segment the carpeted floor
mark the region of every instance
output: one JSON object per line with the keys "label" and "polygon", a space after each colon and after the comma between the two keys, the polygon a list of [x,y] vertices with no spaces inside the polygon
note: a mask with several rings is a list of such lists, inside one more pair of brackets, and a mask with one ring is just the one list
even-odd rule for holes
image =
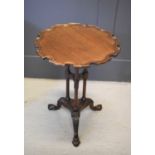
{"label": "carpeted floor", "polygon": [[[63,107],[57,111],[48,111],[47,107],[48,103],[56,103],[57,99],[65,95],[65,81],[61,80],[55,80],[37,79],[25,78],[25,155],[130,155],[130,83],[116,82],[106,82],[88,81],[87,90],[87,96],[93,99],[96,104],[102,104],[103,108],[102,111],[97,112],[92,111],[88,108],[82,111],[80,118],[79,131],[79,135],[81,142],[80,146],[76,148],[71,143],[73,136],[73,127],[71,117],[69,111]],[[81,89],[80,92],[81,95]]]}

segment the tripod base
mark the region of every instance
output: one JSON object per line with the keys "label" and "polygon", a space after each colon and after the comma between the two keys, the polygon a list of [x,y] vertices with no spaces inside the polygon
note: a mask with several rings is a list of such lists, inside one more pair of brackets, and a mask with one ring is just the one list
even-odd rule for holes
{"label": "tripod base", "polygon": [[[69,70],[69,66],[67,66],[66,73],[66,97],[62,97],[57,101],[57,105],[49,104],[48,107],[49,110],[56,110],[60,109],[62,105],[71,111],[71,115],[73,123],[74,135],[72,142],[73,145],[77,147],[78,145],[79,147],[80,142],[78,134],[78,128],[79,124],[80,112],[81,111],[88,106],[89,106],[91,110],[96,111],[98,111],[102,109],[102,105],[99,105],[101,104],[95,106],[93,100],[85,97],[86,95],[86,81],[88,76],[88,72],[85,68],[84,71],[80,74],[79,75],[79,70],[77,67],[75,74],[73,73]],[[69,80],[72,79],[74,80],[74,88],[75,92],[74,95],[74,99],[71,99],[69,95]],[[82,79],[83,79],[83,93],[82,98],[78,99],[78,94],[79,80]]]}
{"label": "tripod base", "polygon": [[[63,97],[59,99],[57,105],[51,104],[48,105],[48,109],[51,110],[56,110],[60,109],[61,105],[62,105],[70,110],[71,112],[74,111],[74,100],[72,99],[69,100],[64,97]],[[78,100],[79,104],[78,106],[78,110],[80,110],[80,111],[87,107],[88,106],[89,106],[91,110],[98,111],[102,109],[102,105],[101,104],[94,106],[94,103],[92,99],[88,98],[84,99],[86,100],[80,99]]]}
{"label": "tripod base", "polygon": [[[71,115],[72,117],[73,123],[75,130],[78,130],[79,119],[80,115],[80,111],[87,107],[88,106],[89,106],[91,110],[96,111],[98,111],[102,109],[102,105],[101,104],[94,106],[94,104],[93,100],[89,98],[83,99],[82,98],[78,100],[78,107],[76,110],[74,107],[74,99],[68,99],[64,97],[63,97],[58,100],[57,105],[49,104],[48,107],[49,110],[56,110],[60,109],[62,105],[71,111]],[[77,132],[77,136],[75,132],[75,134],[73,138],[72,143],[74,146],[78,146],[80,143],[79,137]]]}

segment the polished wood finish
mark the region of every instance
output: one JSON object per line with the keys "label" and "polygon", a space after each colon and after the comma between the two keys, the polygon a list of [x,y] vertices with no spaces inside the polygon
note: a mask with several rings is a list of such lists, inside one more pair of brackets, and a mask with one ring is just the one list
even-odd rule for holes
{"label": "polished wood finish", "polygon": [[[58,110],[63,105],[71,111],[71,115],[73,123],[74,135],[72,142],[74,146],[78,146],[80,143],[78,132],[80,113],[80,111],[89,106],[93,110],[98,111],[102,109],[102,105],[98,105],[94,106],[94,103],[92,99],[86,97],[86,82],[88,78],[88,71],[87,69],[90,64],[99,64],[104,63],[111,59],[112,57],[117,55],[119,51],[120,47],[119,46],[118,39],[113,35],[111,33],[92,25],[84,25],[72,23],[67,24],[63,24],[54,26],[45,30],[40,33],[36,39],[35,44],[37,50],[37,54],[44,59],[48,59],[48,61],[57,65],[62,65],[67,67],[65,72],[66,78],[66,96],[61,98],[57,101],[57,105],[49,104],[48,107],[49,110]],[[74,80],[74,98],[70,98],[70,79]],[[81,98],[78,93],[79,85],[80,80],[83,80],[83,90]],[[74,67],[75,71],[71,73],[70,66],[71,65]],[[79,69],[83,69],[82,73]]]}
{"label": "polished wood finish", "polygon": [[114,35],[109,32],[105,30],[92,25],[87,25],[74,23],[70,23],[68,24],[64,24],[56,25],[40,32],[35,41],[35,47],[36,45],[38,55],[42,57],[44,59],[48,59],[50,63],[51,62],[57,65],[72,65],[75,67],[81,67],[88,66],[91,64],[99,64],[104,63],[111,59],[112,57],[117,55],[120,49],[118,39]]}
{"label": "polished wood finish", "polygon": [[[49,104],[48,107],[49,110],[59,110],[62,105],[67,108],[71,111],[71,115],[73,123],[74,135],[72,142],[74,146],[78,146],[80,143],[80,141],[78,133],[79,121],[80,115],[80,111],[81,111],[88,106],[91,107],[89,108],[95,111],[98,111],[102,109],[102,105],[99,104],[99,105],[94,106],[94,103],[92,99],[88,98],[86,98],[86,81],[88,76],[88,72],[86,68],[84,68],[82,73],[79,73],[80,68],[75,68],[75,73],[71,72],[70,69],[69,65],[66,65],[66,97],[62,97],[58,100],[57,105]],[[70,88],[69,87],[70,79],[73,79],[74,83],[74,97],[75,98],[71,99],[69,93]],[[78,95],[78,91],[80,78],[81,79],[83,80],[83,92],[82,97],[79,98]]]}

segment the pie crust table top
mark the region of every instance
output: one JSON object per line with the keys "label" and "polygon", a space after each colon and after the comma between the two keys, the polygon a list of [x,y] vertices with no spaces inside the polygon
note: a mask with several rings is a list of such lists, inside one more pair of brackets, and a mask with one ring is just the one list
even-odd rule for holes
{"label": "pie crust table top", "polygon": [[57,65],[72,65],[75,67],[87,67],[91,64],[102,64],[108,61],[114,56],[116,56],[119,52],[120,48],[118,40],[113,34],[103,29],[97,27],[93,25],[89,25],[74,23],[70,23],[66,24],[59,24],[44,30],[39,33],[35,41],[36,51],[37,49],[37,54],[44,59],[50,60],[48,61]]}

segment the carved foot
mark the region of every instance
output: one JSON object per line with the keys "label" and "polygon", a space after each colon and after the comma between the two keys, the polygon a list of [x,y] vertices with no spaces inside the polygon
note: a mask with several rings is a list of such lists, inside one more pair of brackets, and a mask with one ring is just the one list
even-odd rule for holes
{"label": "carved foot", "polygon": [[60,98],[57,103],[57,105],[49,104],[48,105],[48,109],[51,110],[56,110],[60,109],[62,104],[64,103],[65,99],[66,98]]}
{"label": "carved foot", "polygon": [[77,147],[80,143],[79,137],[78,134],[78,130],[79,122],[80,112],[78,111],[72,111],[71,116],[72,114],[73,125],[74,133],[73,142],[72,140],[73,145]]}
{"label": "carved foot", "polygon": [[78,136],[74,136],[72,143],[75,147],[79,146],[80,142],[79,137]]}
{"label": "carved foot", "polygon": [[48,109],[51,110],[56,110],[60,109],[61,106],[58,105],[48,104]]}
{"label": "carved foot", "polygon": [[99,111],[102,110],[102,105],[101,104],[94,106],[94,104],[90,104],[90,109],[95,111]]}
{"label": "carved foot", "polygon": [[94,104],[93,100],[89,99],[87,99],[87,101],[89,104],[91,110],[98,111],[102,110],[102,105],[101,104],[94,106]]}

